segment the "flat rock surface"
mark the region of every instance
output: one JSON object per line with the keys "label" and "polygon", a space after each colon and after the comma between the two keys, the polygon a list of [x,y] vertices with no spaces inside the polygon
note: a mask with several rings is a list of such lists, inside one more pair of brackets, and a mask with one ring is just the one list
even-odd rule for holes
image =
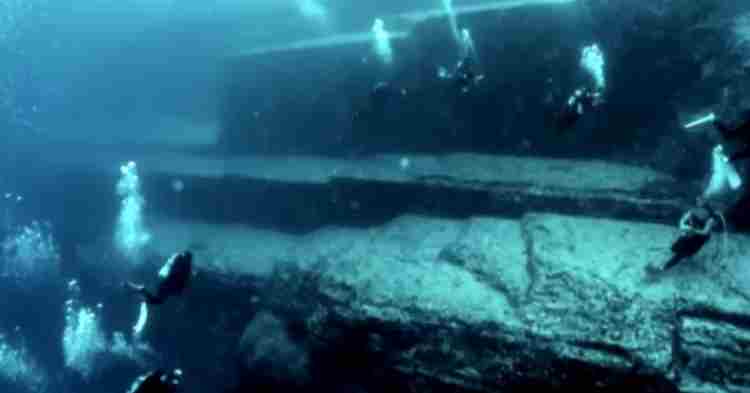
{"label": "flat rock surface", "polygon": [[43,157],[39,164],[58,168],[89,169],[118,174],[120,164],[129,161],[136,161],[142,174],[157,174],[219,178],[226,176],[287,182],[308,183],[325,183],[337,178],[347,178],[391,182],[411,182],[434,178],[438,178],[466,182],[520,184],[535,185],[541,188],[548,187],[594,191],[601,190],[638,191],[654,183],[666,183],[675,181],[669,175],[650,169],[600,161],[583,161],[556,159],[468,154],[454,154],[439,156],[415,155],[386,155],[357,160],[331,159],[308,156],[258,156],[234,158],[219,158],[177,153],[143,154],[126,154],[94,149],[84,155],[65,149],[60,149],[54,153]]}
{"label": "flat rock surface", "polygon": [[[489,215],[516,218],[530,211],[539,211],[657,222],[675,222],[689,206],[698,190],[697,184],[681,182],[666,174],[652,169],[609,162],[475,154],[419,155],[384,155],[358,159],[340,159],[305,156],[245,156],[226,158],[208,155],[177,153],[125,153],[93,148],[83,153],[77,148],[58,148],[41,157],[34,146],[26,146],[27,150],[14,146],[14,152],[3,157],[0,164],[13,171],[22,166],[28,169],[21,180],[37,176],[41,186],[50,187],[66,180],[76,188],[82,178],[93,184],[113,183],[121,176],[120,166],[129,161],[136,162],[150,206],[157,211],[171,211],[175,184],[183,184],[193,203],[182,210],[191,210],[190,217],[230,223],[238,217],[246,217],[248,225],[265,225],[252,219],[262,215],[252,209],[268,199],[269,185],[287,189],[279,198],[268,201],[269,209],[279,215],[275,222],[292,222],[293,218],[282,213],[317,206],[320,217],[335,215],[340,209],[338,202],[361,208],[360,216],[380,216],[383,211],[396,212],[387,218],[409,213],[443,215]],[[241,207],[233,216],[213,217],[217,206],[238,205],[230,195],[244,195],[245,200],[258,200]],[[307,224],[314,227],[327,223],[313,218]],[[302,200],[294,196],[308,193],[310,199]],[[214,192],[217,187],[224,189],[223,193]]]}
{"label": "flat rock surface", "polygon": [[[204,269],[237,276],[250,275],[281,281],[280,287],[297,288],[304,282],[315,291],[298,300],[318,304],[313,315],[302,315],[310,329],[324,336],[342,322],[353,329],[366,320],[368,332],[380,337],[378,347],[383,352],[394,346],[389,366],[407,375],[419,375],[462,390],[476,389],[489,391],[529,383],[553,386],[574,382],[580,386],[612,388],[628,383],[642,391],[670,391],[669,385],[684,391],[733,391],[750,383],[750,278],[746,261],[750,251],[747,238],[740,236],[717,237],[696,258],[658,276],[647,272],[647,265],[668,257],[675,230],[667,226],[546,214],[529,214],[519,221],[480,217],[458,220],[404,216],[382,226],[367,229],[327,228],[299,237],[241,227],[231,227],[152,219],[155,251],[165,256],[177,248],[194,246],[198,262]],[[282,310],[289,299],[304,295],[290,290],[277,305]],[[407,339],[391,337],[395,331],[419,332]],[[297,273],[271,274],[274,268],[284,268]]]}

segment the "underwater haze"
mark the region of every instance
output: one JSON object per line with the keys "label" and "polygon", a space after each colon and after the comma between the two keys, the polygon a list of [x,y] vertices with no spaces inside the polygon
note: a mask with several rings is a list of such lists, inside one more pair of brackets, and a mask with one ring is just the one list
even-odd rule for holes
{"label": "underwater haze", "polygon": [[308,392],[357,393],[599,392],[730,393],[750,391],[750,98],[750,1],[731,0],[0,0],[0,333],[0,393],[179,393]]}

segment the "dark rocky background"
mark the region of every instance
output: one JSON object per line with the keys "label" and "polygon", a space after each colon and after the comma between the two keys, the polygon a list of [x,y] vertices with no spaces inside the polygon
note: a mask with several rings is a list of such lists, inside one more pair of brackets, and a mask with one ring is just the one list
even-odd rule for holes
{"label": "dark rocky background", "polygon": [[[459,25],[471,29],[487,80],[469,95],[459,96],[451,83],[437,78],[438,66],[453,67],[457,54],[446,19],[432,19],[412,27],[410,36],[396,43],[394,69],[383,71],[369,59],[369,43],[241,56],[230,61],[226,80],[226,99],[222,117],[223,141],[229,152],[326,154],[336,156],[366,155],[381,152],[444,152],[467,151],[513,154],[598,158],[651,165],[671,173],[693,177],[704,170],[706,162],[694,160],[694,156],[706,157],[706,137],[687,134],[680,126],[690,116],[712,108],[722,112],[737,110],[737,101],[721,106],[723,89],[742,90],[746,79],[743,54],[732,31],[737,8],[711,1],[606,2],[588,1],[573,4],[532,5],[509,10],[480,12],[459,16]],[[578,64],[582,46],[598,41],[607,57],[607,103],[570,134],[557,136],[551,130],[551,117],[572,90],[587,81]],[[409,93],[392,98],[383,114],[369,108],[368,94],[377,81],[387,81]]]}

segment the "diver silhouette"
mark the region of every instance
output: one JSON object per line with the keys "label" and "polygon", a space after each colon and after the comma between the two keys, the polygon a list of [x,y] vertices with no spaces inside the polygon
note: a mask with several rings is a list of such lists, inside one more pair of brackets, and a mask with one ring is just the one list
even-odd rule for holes
{"label": "diver silhouette", "polygon": [[128,392],[129,393],[176,393],[180,384],[182,383],[182,372],[179,368],[169,372],[159,369],[140,376],[135,380]]}
{"label": "diver silhouette", "polygon": [[659,270],[664,271],[672,268],[687,259],[697,254],[708,242],[711,238],[713,232],[719,222],[723,221],[718,213],[710,206],[706,200],[702,198],[698,198],[696,206],[687,211],[681,218],[679,225],[680,234],[671,246],[672,256]]}
{"label": "diver silhouette", "polygon": [[457,63],[456,70],[454,77],[455,82],[461,93],[467,93],[484,79],[484,75],[477,74],[474,59],[470,56],[466,56]]}
{"label": "diver silhouette", "polygon": [[585,88],[580,88],[575,90],[573,94],[568,98],[562,108],[556,115],[555,124],[558,132],[563,132],[573,128],[586,112],[596,107],[601,104],[601,92],[595,89]]}
{"label": "diver silhouette", "polygon": [[162,267],[159,272],[159,281],[155,293],[150,292],[143,285],[126,282],[126,286],[143,297],[145,302],[150,305],[159,305],[164,303],[169,297],[178,296],[185,290],[190,280],[192,273],[192,254],[189,250],[183,252],[174,254]]}

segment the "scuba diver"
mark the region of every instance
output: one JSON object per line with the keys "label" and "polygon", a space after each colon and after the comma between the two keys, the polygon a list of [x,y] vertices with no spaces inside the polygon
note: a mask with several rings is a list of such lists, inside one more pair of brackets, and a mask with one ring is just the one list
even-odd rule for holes
{"label": "scuba diver", "polygon": [[353,157],[360,157],[367,152],[372,150],[374,146],[386,148],[401,139],[389,131],[399,129],[395,125],[399,124],[404,105],[408,99],[408,92],[405,88],[399,87],[393,83],[382,81],[371,87],[360,103],[358,99],[352,102],[352,110],[351,124],[352,132],[345,136],[350,139],[346,142],[352,147],[349,153]]}
{"label": "scuba diver", "polygon": [[466,56],[456,64],[456,71],[453,77],[457,86],[462,94],[468,93],[471,89],[477,85],[484,79],[484,75],[478,75],[475,70],[475,62],[471,56]]}
{"label": "scuba diver", "polygon": [[719,222],[723,222],[721,215],[712,208],[704,198],[698,198],[696,206],[687,211],[681,218],[679,224],[679,236],[671,246],[672,256],[664,265],[656,270],[665,271],[673,267],[682,262],[686,259],[695,255],[706,245],[711,238],[712,233]]}
{"label": "scuba diver", "polygon": [[556,115],[555,121],[558,132],[563,132],[573,128],[580,119],[584,115],[586,111],[593,109],[602,103],[602,95],[599,90],[587,88],[579,88],[570,96],[561,109]]}
{"label": "scuba diver", "polygon": [[182,372],[180,369],[176,369],[168,373],[162,370],[156,370],[140,376],[135,381],[127,393],[176,393],[180,384],[182,383]]}
{"label": "scuba diver", "polygon": [[126,286],[143,297],[145,302],[149,305],[159,305],[164,303],[168,297],[180,295],[187,286],[192,275],[192,254],[189,250],[183,252],[174,254],[162,267],[158,272],[159,282],[156,292],[152,293],[147,290],[144,285],[135,284],[131,282],[126,282]]}
{"label": "scuba diver", "polygon": [[713,120],[713,125],[720,133],[725,140],[730,141],[735,141],[741,144],[742,148],[737,151],[730,156],[729,160],[733,162],[738,160],[750,158],[750,110],[747,110],[742,113],[740,124],[733,126],[717,118]]}
{"label": "scuba diver", "polygon": [[476,69],[475,60],[470,56],[465,56],[457,63],[455,72],[451,74],[443,67],[438,67],[438,78],[444,80],[448,80],[452,81],[461,94],[466,94],[474,87],[478,85],[485,77],[481,74],[477,74]]}
{"label": "scuba diver", "polygon": [[389,107],[401,97],[406,96],[407,93],[405,89],[400,89],[387,82],[379,82],[374,86],[369,95],[370,111],[380,116],[386,113]]}
{"label": "scuba diver", "polygon": [[590,82],[579,88],[574,91],[564,104],[561,110],[556,114],[555,118],[556,128],[558,132],[566,131],[574,127],[583,116],[585,112],[598,106],[603,102],[603,96],[606,85],[605,70],[605,61],[604,54],[597,44],[593,44],[582,49],[581,54],[580,65],[585,73],[588,74]]}

